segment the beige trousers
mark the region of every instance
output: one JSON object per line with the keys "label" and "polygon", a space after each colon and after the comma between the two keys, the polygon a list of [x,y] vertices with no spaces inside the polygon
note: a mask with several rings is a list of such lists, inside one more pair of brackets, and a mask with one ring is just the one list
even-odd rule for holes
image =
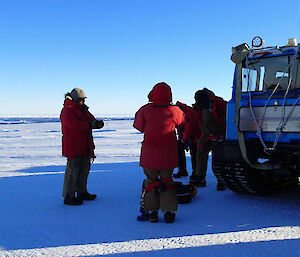
{"label": "beige trousers", "polygon": [[208,110],[203,110],[202,112],[201,110],[202,122],[202,126],[201,128],[202,132],[205,136],[204,138],[200,137],[198,140],[197,145],[197,151],[196,170],[195,175],[201,177],[199,178],[204,179],[206,176],[208,163],[209,153],[211,150],[211,144],[207,137],[210,136],[219,136],[224,134],[224,130],[218,123],[214,117],[212,111]]}
{"label": "beige trousers", "polygon": [[90,169],[91,164],[90,163],[90,157],[86,156],[79,156],[71,160],[68,160],[65,172],[63,188],[63,195],[64,199],[68,194],[69,197],[74,198],[75,196],[75,192],[80,193],[88,192],[87,191],[87,181]]}
{"label": "beige trousers", "polygon": [[[171,212],[177,211],[177,200],[176,196],[175,189],[168,189],[163,191],[161,190],[157,191],[155,188],[150,191],[145,193],[144,198],[144,205],[145,211],[156,211],[160,209],[164,212],[170,211]],[[143,168],[144,172],[147,178],[144,180],[143,187],[145,188],[152,183],[158,180],[162,180],[170,177],[171,181],[166,184],[167,185],[175,186],[173,181],[172,176],[173,170],[159,170],[147,169]]]}

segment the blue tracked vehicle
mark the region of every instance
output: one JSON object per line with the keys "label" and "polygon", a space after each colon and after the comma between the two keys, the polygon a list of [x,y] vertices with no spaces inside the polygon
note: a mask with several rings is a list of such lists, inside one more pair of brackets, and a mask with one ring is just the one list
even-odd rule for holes
{"label": "blue tracked vehicle", "polygon": [[218,180],[223,182],[230,190],[240,193],[262,195],[270,193],[282,186],[297,183],[300,175],[300,48],[295,39],[289,39],[287,46],[264,47],[264,41],[259,37],[255,37],[252,41],[252,49],[246,43],[233,48],[231,59],[236,64],[233,84],[232,99],[227,103],[226,135],[224,139],[213,144],[212,164],[213,170]]}

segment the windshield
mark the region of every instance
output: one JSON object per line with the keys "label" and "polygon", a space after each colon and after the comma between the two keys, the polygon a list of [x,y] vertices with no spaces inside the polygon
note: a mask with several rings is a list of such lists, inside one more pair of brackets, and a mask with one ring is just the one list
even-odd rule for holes
{"label": "windshield", "polygon": [[242,75],[242,92],[255,91],[266,91],[268,90],[273,91],[273,90],[279,82],[278,90],[286,90],[288,86],[290,79],[291,81],[291,85],[290,90],[300,88],[300,59],[298,56],[295,60],[294,55],[287,55],[283,56],[271,57],[263,58],[259,58],[248,60],[243,64]]}

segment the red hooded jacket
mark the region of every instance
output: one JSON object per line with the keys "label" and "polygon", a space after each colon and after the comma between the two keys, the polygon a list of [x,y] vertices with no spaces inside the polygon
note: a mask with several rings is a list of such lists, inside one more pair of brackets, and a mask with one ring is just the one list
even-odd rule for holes
{"label": "red hooded jacket", "polygon": [[82,106],[78,103],[71,100],[70,98],[66,97],[63,108],[61,112],[60,117],[62,128],[62,135],[63,133],[62,142],[62,155],[69,159],[73,159],[77,156],[89,156],[93,157],[95,148],[93,140],[92,131],[90,127],[90,122],[96,118],[88,111],[86,105]]}
{"label": "red hooded jacket", "polygon": [[149,93],[148,97],[151,103],[147,104],[140,108],[136,114],[133,126],[138,130],[144,134],[144,139],[142,145],[140,160],[140,165],[144,168],[160,170],[168,170],[173,169],[178,166],[178,159],[177,142],[175,128],[183,122],[183,113],[179,107],[170,105],[172,98],[171,88],[166,83],[162,82],[155,85],[151,92]]}
{"label": "red hooded jacket", "polygon": [[191,143],[197,143],[197,141],[199,137],[201,134],[201,130],[200,130],[198,118],[196,110],[195,110],[191,107],[183,103],[179,102],[177,102],[177,104],[184,113],[184,129],[182,141],[187,142],[191,139]]}

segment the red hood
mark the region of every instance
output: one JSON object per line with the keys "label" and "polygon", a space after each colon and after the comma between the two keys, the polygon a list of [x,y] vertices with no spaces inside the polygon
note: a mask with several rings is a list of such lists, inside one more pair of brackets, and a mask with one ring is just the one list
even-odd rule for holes
{"label": "red hood", "polygon": [[148,95],[148,99],[155,104],[162,105],[169,105],[172,101],[172,94],[170,86],[165,83],[166,82],[161,82],[157,84],[153,87],[153,88]]}

